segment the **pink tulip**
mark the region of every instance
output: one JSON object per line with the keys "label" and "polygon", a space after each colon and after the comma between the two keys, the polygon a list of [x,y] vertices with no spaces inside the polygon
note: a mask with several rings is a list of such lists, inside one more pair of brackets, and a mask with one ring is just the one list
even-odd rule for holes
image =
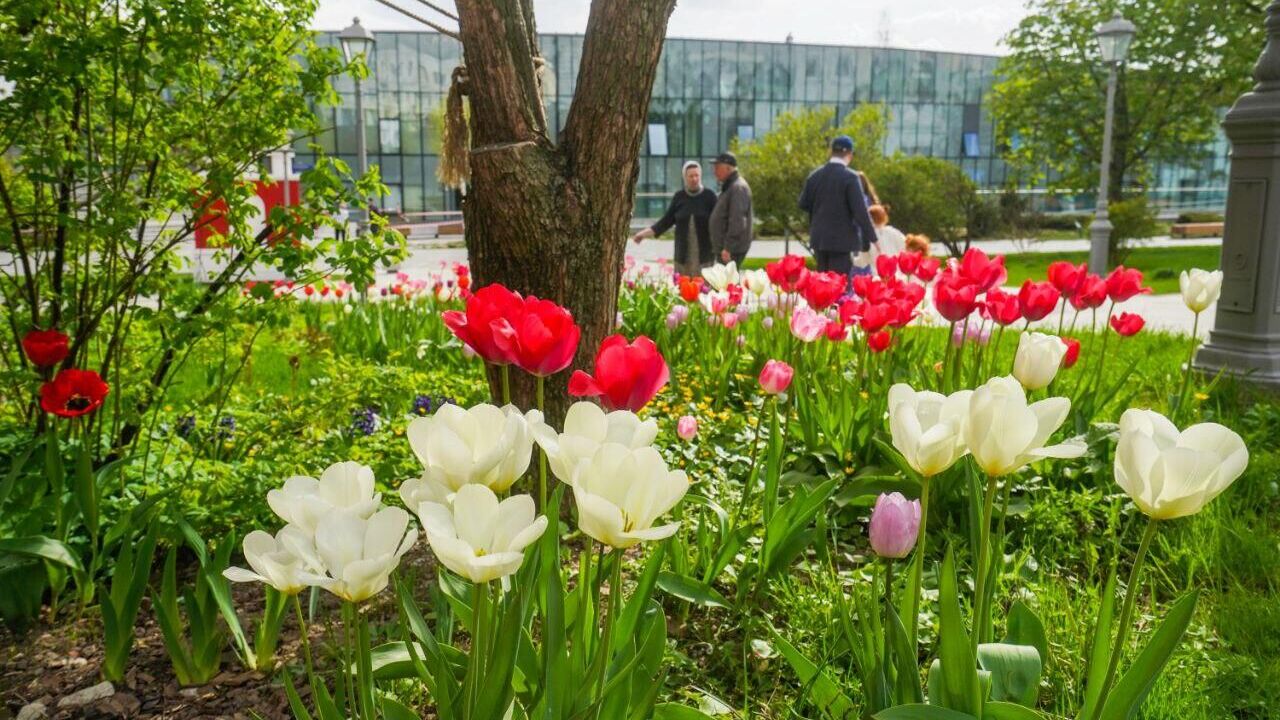
{"label": "pink tulip", "polygon": [[690,415],[685,415],[679,418],[677,425],[677,434],[679,438],[686,441],[691,440],[696,436],[698,429],[698,423],[696,418]]}
{"label": "pink tulip", "polygon": [[736,313],[726,313],[720,316],[723,326],[727,329],[732,329],[739,323],[740,319],[739,315]]}
{"label": "pink tulip", "polygon": [[823,335],[827,324],[827,319],[807,307],[799,307],[792,313],[790,321],[790,328],[793,335],[797,338],[806,343],[814,341]]}
{"label": "pink tulip", "polygon": [[767,330],[772,329],[774,322],[773,316],[766,315],[762,320],[762,326]]}
{"label": "pink tulip", "polygon": [[870,543],[876,554],[883,558],[904,558],[910,553],[916,543],[921,517],[921,509],[919,500],[908,501],[901,493],[880,494],[873,510],[869,526]]}
{"label": "pink tulip", "polygon": [[775,395],[785,392],[791,384],[794,372],[792,367],[782,361],[770,359],[764,366],[759,377],[760,385],[765,393]]}

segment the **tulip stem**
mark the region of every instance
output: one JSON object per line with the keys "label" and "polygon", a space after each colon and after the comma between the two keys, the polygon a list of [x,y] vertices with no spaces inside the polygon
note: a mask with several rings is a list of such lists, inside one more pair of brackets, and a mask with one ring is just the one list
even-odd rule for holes
{"label": "tulip stem", "polygon": [[374,720],[376,716],[374,702],[374,682],[372,674],[370,633],[368,621],[360,613],[356,606],[352,605],[351,614],[356,624],[357,634],[357,682],[362,716],[369,720]]}
{"label": "tulip stem", "polygon": [[1150,517],[1146,526],[1126,584],[1124,602],[1118,622],[1116,641],[1111,651],[1107,670],[1091,720],[1096,720],[1101,711],[1115,677],[1126,642],[1139,589],[1140,572],[1151,543],[1158,529],[1158,520]]}
{"label": "tulip stem", "polygon": [[500,374],[501,378],[501,387],[503,403],[505,405],[510,404],[511,400],[510,377],[510,366],[505,364],[500,366],[501,370]]}
{"label": "tulip stem", "polygon": [[[545,451],[539,444],[537,448],[539,475],[539,502],[538,507],[546,514],[547,492],[547,460]],[[538,375],[536,379],[536,398],[537,408],[540,412],[545,414],[545,377]]]}
{"label": "tulip stem", "polygon": [[882,663],[882,669],[887,681],[893,664],[890,659],[890,640],[893,629],[893,619],[892,615],[895,611],[893,607],[892,592],[894,577],[894,562],[892,558],[884,558],[885,565],[884,592],[884,611]]}
{"label": "tulip stem", "polygon": [[313,676],[314,672],[312,654],[310,648],[308,627],[301,607],[301,603],[298,594],[294,594],[292,599],[295,613],[298,622],[300,635],[300,643],[304,658],[309,683],[313,681]]}
{"label": "tulip stem", "polygon": [[913,568],[913,572],[911,588],[912,594],[910,607],[911,611],[908,617],[903,619],[905,624],[911,648],[917,648],[918,640],[918,621],[920,602],[920,596],[922,592],[923,574],[927,541],[927,530],[930,495],[930,476],[922,476],[920,497],[921,511]]}
{"label": "tulip stem", "polygon": [[977,572],[976,576],[973,629],[973,640],[975,652],[989,615],[987,586],[992,556],[990,549],[991,521],[998,480],[997,476],[989,476],[984,499],[979,545],[977,549]]}
{"label": "tulip stem", "polygon": [[614,550],[611,554],[612,563],[609,582],[609,593],[607,614],[603,623],[596,687],[596,706],[595,717],[599,718],[603,703],[603,693],[607,678],[610,658],[612,634],[619,609],[621,590],[621,551]]}
{"label": "tulip stem", "polygon": [[1183,381],[1179,391],[1173,413],[1172,421],[1177,423],[1183,414],[1184,407],[1187,403],[1186,393],[1189,387],[1192,370],[1192,364],[1198,344],[1198,322],[1200,313],[1196,312],[1194,316],[1190,347],[1185,365]]}

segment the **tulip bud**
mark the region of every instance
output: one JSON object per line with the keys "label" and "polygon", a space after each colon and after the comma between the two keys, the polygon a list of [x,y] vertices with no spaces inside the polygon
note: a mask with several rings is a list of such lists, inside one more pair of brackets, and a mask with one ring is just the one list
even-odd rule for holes
{"label": "tulip bud", "polygon": [[908,501],[900,492],[880,495],[873,510],[869,526],[870,544],[877,555],[883,558],[900,559],[906,557],[915,546],[921,518],[921,506],[918,500]]}
{"label": "tulip bud", "polygon": [[784,362],[770,359],[764,366],[759,377],[760,385],[765,393],[773,395],[785,392],[791,383],[794,373],[793,368]]}
{"label": "tulip bud", "polygon": [[698,427],[698,423],[696,418],[690,415],[685,415],[679,418],[677,425],[677,434],[679,438],[686,441],[691,440],[697,435]]}
{"label": "tulip bud", "polygon": [[1019,338],[1019,343],[1014,362],[1013,374],[1026,390],[1037,390],[1046,387],[1051,383],[1062,364],[1068,347],[1059,337],[1035,332],[1024,332]]}
{"label": "tulip bud", "polygon": [[774,321],[773,317],[767,314],[762,320],[762,325],[767,331],[773,327]]}
{"label": "tulip bud", "polygon": [[1219,298],[1223,277],[1222,271],[1216,270],[1211,272],[1195,268],[1188,271],[1184,270],[1180,276],[1180,289],[1182,298],[1185,305],[1196,314],[1202,312]]}

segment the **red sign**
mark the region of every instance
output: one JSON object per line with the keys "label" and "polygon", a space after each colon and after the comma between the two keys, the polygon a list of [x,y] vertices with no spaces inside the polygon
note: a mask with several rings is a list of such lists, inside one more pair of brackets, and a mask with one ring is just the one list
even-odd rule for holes
{"label": "red sign", "polygon": [[[265,227],[273,208],[285,205],[285,182],[269,182],[258,180],[253,182],[255,196],[249,201],[261,208],[256,218],[250,218],[250,231],[254,236]],[[225,215],[227,210],[226,201],[220,198],[209,207],[200,218],[195,230],[195,244],[197,248],[218,247],[217,239],[228,234],[229,226]],[[298,206],[301,190],[299,180],[288,180],[288,206]]]}

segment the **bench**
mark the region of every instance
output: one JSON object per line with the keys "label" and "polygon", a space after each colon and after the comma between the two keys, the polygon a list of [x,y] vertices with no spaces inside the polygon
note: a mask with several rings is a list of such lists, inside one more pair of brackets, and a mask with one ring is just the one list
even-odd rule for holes
{"label": "bench", "polygon": [[1208,222],[1206,223],[1181,223],[1172,225],[1170,232],[1171,236],[1177,238],[1198,238],[1221,237],[1223,233],[1224,222]]}

